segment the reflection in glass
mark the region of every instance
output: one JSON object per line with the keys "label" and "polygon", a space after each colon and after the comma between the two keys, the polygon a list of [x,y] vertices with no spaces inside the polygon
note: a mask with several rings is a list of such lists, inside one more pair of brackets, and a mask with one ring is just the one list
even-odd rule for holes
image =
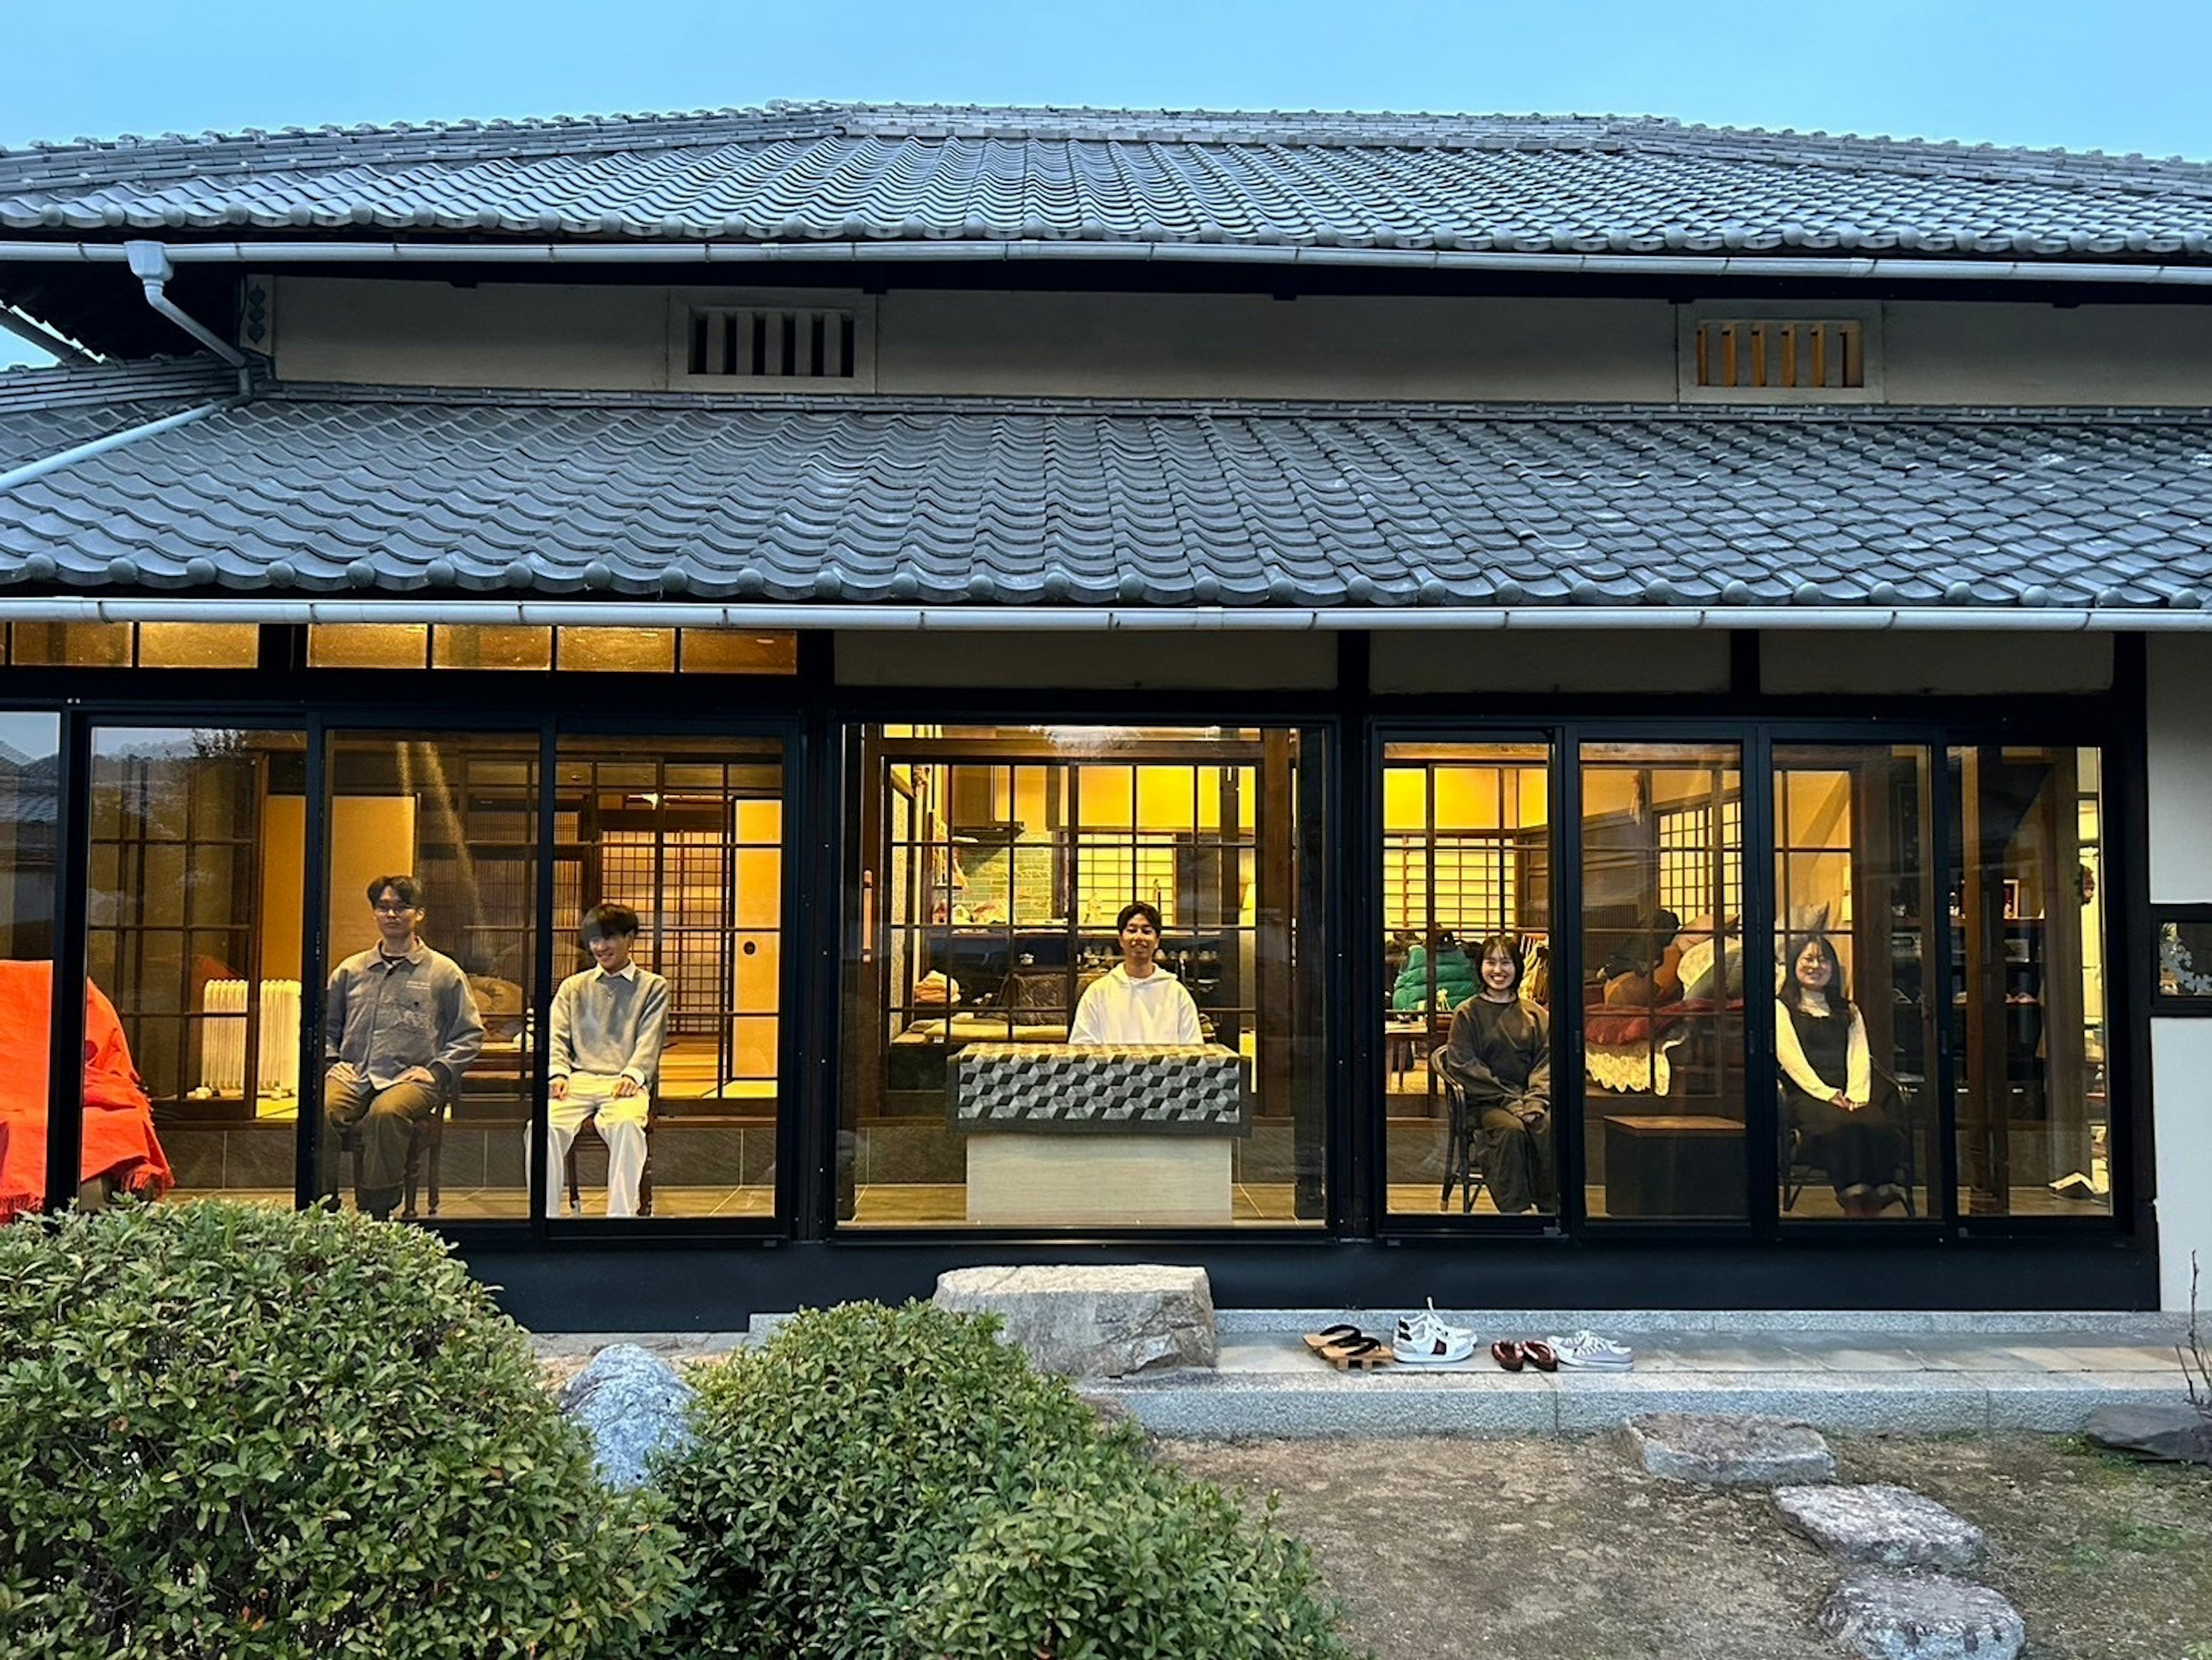
{"label": "reflection in glass", "polygon": [[100,728],[92,742],[87,965],[89,980],[87,1138],[109,1133],[109,1117],[136,1090],[125,1081],[135,1068],[182,1195],[222,1195],[289,1207],[294,1201],[299,1122],[305,762],[304,736],[296,731]]}
{"label": "reflection in glass", "polygon": [[[320,1183],[326,1193],[346,1191],[363,1207],[452,1219],[526,1214],[524,1135],[532,1095],[532,992],[536,957],[538,746],[536,738],[494,734],[407,737],[345,733],[330,739],[326,920],[331,977],[319,1010],[324,1062]],[[391,877],[411,878],[413,893],[387,887]]]}
{"label": "reflection in glass", "polygon": [[[1548,1107],[1552,836],[1548,800],[1550,751],[1545,744],[1391,744],[1386,746],[1383,785],[1384,1055],[1390,1210],[1400,1213],[1556,1212],[1556,1129]],[[1510,999],[1480,1006],[1483,942],[1504,936],[1522,958]],[[1459,1066],[1447,1065],[1446,1047],[1461,1008]]]}
{"label": "reflection in glass", "polygon": [[1790,1219],[1921,1215],[1927,1203],[1924,1150],[1933,1148],[1930,1079],[1936,1010],[1928,994],[1935,870],[1923,851],[1930,756],[1919,746],[1778,745],[1774,776],[1778,938],[1776,1039],[1781,1114],[1782,1212]]}
{"label": "reflection in glass", "polygon": [[1992,745],[1951,749],[1948,761],[1960,806],[1950,851],[1951,1013],[1957,1094],[1960,1209],[1966,1214],[2083,1214],[2111,1212],[2110,1116],[2107,1098],[2100,752],[2069,747]]}
{"label": "reflection in glass", "polygon": [[[638,1098],[614,1095],[600,1108],[574,1083],[551,1104],[554,1154],[546,1199],[556,1214],[671,1218],[774,1214],[777,1147],[783,870],[781,751],[772,741],[568,738],[560,739],[556,778],[555,924],[558,935],[551,1074],[637,1075]],[[635,1063],[630,1051],[646,1037],[615,1006],[629,989],[611,988],[577,935],[579,921],[599,905],[618,905],[635,914],[634,963],[667,983],[660,1044],[650,1067]]]}
{"label": "reflection in glass", "polygon": [[1746,1213],[1746,960],[1741,933],[1743,815],[1740,751],[1734,744],[1589,744],[1582,751],[1583,1008],[1585,1067],[1584,1142],[1594,1167],[1586,1201],[1592,1217],[1668,1219],[1741,1217]]}
{"label": "reflection in glass", "polygon": [[[854,909],[861,952],[848,964],[848,1046],[839,1215],[845,1226],[1320,1225],[1324,1212],[1319,959],[1301,883],[1318,878],[1322,854],[1297,804],[1319,781],[1295,732],[1066,727],[869,728],[864,734],[864,810]],[[1078,1049],[1067,1042],[1073,1011],[1093,982],[1124,970],[1116,922],[1123,908],[1140,900],[1161,915],[1158,964],[1195,998],[1204,1043],[1159,1052]]]}

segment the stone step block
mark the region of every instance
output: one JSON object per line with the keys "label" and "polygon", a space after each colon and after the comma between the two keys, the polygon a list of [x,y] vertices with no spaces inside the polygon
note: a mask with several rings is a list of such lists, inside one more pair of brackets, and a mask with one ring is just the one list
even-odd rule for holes
{"label": "stone step block", "polygon": [[1647,1414],[1630,1419],[1626,1427],[1626,1438],[1647,1472],[1669,1480],[1711,1485],[1774,1487],[1832,1481],[1836,1471],[1833,1456],[1822,1436],[1806,1423],[1784,1418],[1752,1415],[1705,1416],[1679,1414]]}
{"label": "stone step block", "polygon": [[1966,1569],[1981,1561],[1987,1546],[1982,1529],[1942,1505],[1905,1487],[1880,1485],[1779,1487],[1773,1496],[1787,1525],[1841,1559],[1893,1568]]}
{"label": "stone step block", "polygon": [[1006,1340],[1023,1348],[1038,1368],[1076,1377],[1117,1377],[1144,1371],[1215,1366],[1219,1349],[1209,1280],[1202,1268],[1143,1265],[1123,1267],[1063,1266],[991,1267],[952,1270],[939,1275],[933,1302],[950,1311],[997,1314],[1004,1321]]}
{"label": "stone step block", "polygon": [[1847,1578],[1826,1601],[1817,1616],[1820,1630],[1865,1660],[2015,1660],[2025,1642],[2025,1625],[2017,1609],[2001,1595],[1984,1587],[1942,1575],[1899,1573],[1881,1569],[1864,1569]]}

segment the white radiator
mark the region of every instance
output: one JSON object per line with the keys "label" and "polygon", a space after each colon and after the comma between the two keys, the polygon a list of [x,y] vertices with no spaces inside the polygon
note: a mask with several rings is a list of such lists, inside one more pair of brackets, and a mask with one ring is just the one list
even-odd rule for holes
{"label": "white radiator", "polygon": [[[218,1095],[245,1095],[249,982],[239,979],[209,981],[205,988],[201,1085]],[[259,1079],[255,1093],[262,1097],[297,1094],[301,986],[294,980],[270,980],[259,985]]]}

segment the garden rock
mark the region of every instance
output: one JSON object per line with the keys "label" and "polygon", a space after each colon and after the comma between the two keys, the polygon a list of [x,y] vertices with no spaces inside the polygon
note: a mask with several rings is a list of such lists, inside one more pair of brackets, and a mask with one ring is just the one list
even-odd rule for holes
{"label": "garden rock", "polygon": [[2025,1625],[2017,1609],[1999,1593],[1970,1583],[1938,1575],[1911,1575],[1868,1568],[1848,1577],[1826,1600],[1817,1616],[1820,1629],[1867,1660],[2015,1660],[2025,1641]]}
{"label": "garden rock", "polygon": [[2088,1438],[2098,1444],[2152,1460],[2212,1464],[2212,1419],[2184,1403],[2164,1407],[2118,1405],[2100,1408],[2091,1414],[2085,1430]]}
{"label": "garden rock", "polygon": [[1806,1424],[1778,1418],[1753,1416],[1704,1416],[1662,1413],[1631,1418],[1625,1430],[1646,1472],[1666,1479],[1711,1485],[1772,1486],[1831,1481],[1835,1474],[1834,1458],[1823,1437]]}
{"label": "garden rock", "polygon": [[1907,1488],[1887,1485],[1780,1487],[1773,1496],[1788,1525],[1834,1555],[1847,1560],[1896,1568],[1966,1569],[1980,1561],[1985,1551],[1983,1530],[1948,1508]]}
{"label": "garden rock", "polygon": [[655,1452],[677,1450],[689,1442],[688,1413],[693,1390],[667,1362],[635,1344],[613,1344],[599,1351],[586,1368],[564,1385],[557,1397],[561,1412],[580,1420],[592,1437],[599,1476],[610,1488],[637,1488],[647,1481],[647,1460]]}
{"label": "garden rock", "polygon": [[999,1314],[1007,1341],[1023,1348],[1036,1367],[1074,1377],[1118,1377],[1152,1367],[1212,1367],[1218,1359],[1218,1340],[1209,1281],[1203,1269],[1149,1265],[1125,1267],[1048,1266],[958,1269],[940,1275],[933,1300],[936,1306],[951,1312]]}

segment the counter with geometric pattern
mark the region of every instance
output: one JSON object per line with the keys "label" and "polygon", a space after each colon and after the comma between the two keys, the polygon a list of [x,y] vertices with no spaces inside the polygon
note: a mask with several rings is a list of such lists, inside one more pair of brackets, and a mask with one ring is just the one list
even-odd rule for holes
{"label": "counter with geometric pattern", "polygon": [[959,1052],[951,1064],[951,1123],[954,1130],[1088,1134],[1137,1133],[1220,1136],[1245,1136],[1250,1129],[1250,1098],[1243,1057],[1223,1045],[1143,1046],[983,1043],[970,1044]]}

